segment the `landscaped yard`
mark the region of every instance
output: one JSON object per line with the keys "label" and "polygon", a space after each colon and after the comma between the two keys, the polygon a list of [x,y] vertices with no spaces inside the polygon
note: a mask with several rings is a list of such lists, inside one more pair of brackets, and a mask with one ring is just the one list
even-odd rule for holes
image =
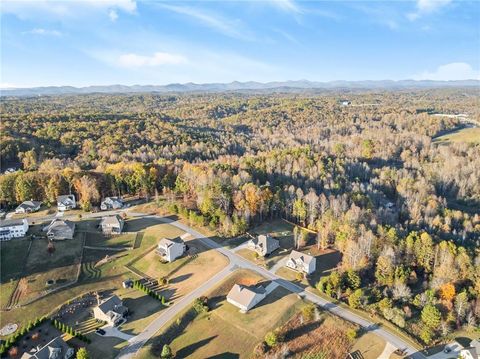
{"label": "landscaped yard", "polygon": [[[0,325],[2,326],[8,323],[15,323],[23,325],[39,316],[49,314],[63,303],[85,292],[99,290],[116,290],[121,287],[122,280],[133,276],[124,265],[139,256],[163,237],[173,237],[184,233],[169,224],[159,224],[159,220],[138,218],[128,220],[128,231],[138,230],[145,232],[139,243],[138,248],[128,251],[119,252],[104,250],[85,249],[82,266],[82,271],[79,282],[55,293],[47,296],[24,307],[19,307],[3,313],[0,317]],[[72,268],[79,262],[82,251],[81,244],[84,233],[79,231],[75,239],[55,242],[55,252],[51,255],[47,254],[47,240],[34,240],[29,258],[26,262],[28,276],[24,281],[27,287],[37,290],[46,288],[45,284],[48,279],[72,279],[73,271],[65,269]],[[21,266],[26,260],[22,256],[22,252],[26,256],[28,241],[24,240],[13,240],[8,242],[1,242],[2,270],[2,283],[14,276],[20,275]],[[2,294],[0,298],[3,303],[7,301],[16,283],[7,283],[0,287]],[[77,222],[78,228],[95,228],[97,221],[87,220]],[[108,255],[112,260],[96,267],[94,266]],[[179,281],[176,285],[180,286],[184,283]]]}
{"label": "landscaped yard", "polygon": [[229,263],[225,257],[214,250],[207,248],[195,239],[185,241],[189,248],[188,253],[183,257],[177,259],[170,263],[161,262],[154,249],[132,264],[135,269],[155,279],[162,277],[168,277],[170,283],[161,291],[165,297],[170,300],[176,299],[188,293],[206,281]]}
{"label": "landscaped yard", "polygon": [[[226,295],[234,283],[253,284],[264,279],[252,272],[244,270],[240,270],[234,273],[208,295],[209,305],[212,309],[207,313],[199,315],[184,328],[173,340],[169,340],[172,348],[176,353],[177,357],[186,358],[190,357],[195,358],[219,357],[224,358],[248,358],[256,344],[263,339],[264,335],[270,330],[276,328],[286,322],[300,306],[301,302],[298,297],[282,288],[277,288],[262,302],[245,314],[240,313],[239,309],[226,301]],[[150,350],[158,347],[158,342],[166,339],[163,335],[166,328],[163,328],[147,345],[140,353],[140,358],[153,358],[156,354]]]}

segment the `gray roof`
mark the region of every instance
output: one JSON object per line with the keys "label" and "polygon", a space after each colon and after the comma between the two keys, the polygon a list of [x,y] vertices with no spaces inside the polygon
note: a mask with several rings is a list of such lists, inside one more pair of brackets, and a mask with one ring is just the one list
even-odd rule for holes
{"label": "gray roof", "polygon": [[295,262],[302,262],[308,265],[311,262],[316,258],[312,256],[295,250],[292,250],[290,254],[289,259],[291,259]]}
{"label": "gray roof", "polygon": [[61,195],[57,197],[57,203],[60,203],[69,202],[73,199],[74,201],[74,195],[70,194],[72,195]]}
{"label": "gray roof", "polygon": [[64,341],[60,335],[52,340],[35,353],[31,354],[26,353],[26,355],[23,355],[22,358],[48,359],[53,358],[55,353],[59,353],[58,358],[64,358],[67,352],[70,347]]}
{"label": "gray roof", "polygon": [[8,220],[4,220],[0,221],[0,228],[14,226],[22,226],[24,223],[24,219],[6,219]]}
{"label": "gray roof", "polygon": [[226,297],[230,299],[243,306],[248,307],[249,305],[254,299],[258,295],[265,295],[266,291],[264,287],[260,285],[261,286],[246,286],[239,284],[235,284],[230,291]]}
{"label": "gray roof", "polygon": [[123,219],[117,214],[115,215],[102,217],[101,223],[99,224],[104,225],[116,225],[121,226],[121,224],[123,221]]}
{"label": "gray roof", "polygon": [[158,245],[167,247],[167,248],[175,244],[179,244],[184,245],[184,243],[183,239],[179,237],[176,237],[172,239],[164,238],[160,241]]}
{"label": "gray roof", "polygon": [[67,220],[65,220],[58,218],[54,218],[51,223],[48,225],[47,230],[56,229],[69,229],[73,231],[75,228],[75,223],[71,221]]}
{"label": "gray roof", "polygon": [[122,310],[127,308],[123,306],[122,300],[116,295],[113,295],[99,304],[98,307],[102,312],[107,313],[110,311],[117,312],[120,308],[121,310],[119,311],[124,311]]}
{"label": "gray roof", "polygon": [[20,204],[17,208],[36,208],[40,206],[42,202],[38,201],[33,201],[29,200],[31,201],[25,201]]}

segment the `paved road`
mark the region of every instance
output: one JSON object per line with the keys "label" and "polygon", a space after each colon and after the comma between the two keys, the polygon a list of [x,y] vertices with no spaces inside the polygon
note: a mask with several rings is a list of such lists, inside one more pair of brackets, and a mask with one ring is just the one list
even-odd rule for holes
{"label": "paved road", "polygon": [[187,296],[181,299],[179,302],[160,314],[145,331],[138,336],[129,341],[130,344],[123,350],[117,358],[125,359],[130,358],[138,351],[149,338],[169,320],[182,309],[184,308],[197,297],[203,294],[228,275],[232,268],[240,267],[254,271],[266,278],[276,282],[281,286],[290,291],[296,293],[302,297],[318,305],[336,315],[348,321],[355,323],[372,332],[378,335],[397,348],[406,349],[407,354],[414,359],[422,359],[426,358],[413,347],[392,333],[365,319],[313,293],[306,291],[301,287],[276,275],[268,270],[253,263],[236,254],[231,250],[223,247],[216,242],[182,223],[166,217],[154,216],[145,216],[140,213],[130,213],[131,216],[140,216],[153,218],[161,222],[170,224],[188,233],[208,247],[216,250],[227,257],[230,261],[229,266]]}
{"label": "paved road", "polygon": [[[130,217],[147,217],[175,226],[200,241],[206,246],[216,250],[228,258],[230,262],[228,266],[199,287],[159,314],[157,318],[140,334],[130,339],[128,345],[122,350],[117,358],[123,359],[132,358],[138,351],[157,331],[177,314],[186,307],[196,298],[206,293],[225,278],[236,268],[245,268],[256,272],[264,277],[276,282],[286,289],[318,305],[336,315],[346,320],[357,324],[366,329],[378,335],[397,348],[405,349],[408,355],[413,359],[423,359],[427,358],[410,345],[389,331],[359,316],[354,313],[310,292],[299,286],[278,276],[270,271],[251,262],[236,254],[231,250],[223,247],[214,241],[182,223],[167,217],[163,217],[141,213],[129,212]],[[121,213],[126,209],[83,214],[82,218],[94,218]],[[54,218],[55,215],[34,219],[37,223]],[[67,212],[64,217],[70,217]]]}
{"label": "paved road", "polygon": [[231,273],[234,269],[234,265],[230,264],[199,287],[182,298],[174,304],[163,311],[161,313],[158,317],[147,326],[142,333],[130,339],[127,346],[123,349],[117,357],[124,359],[133,357],[150,338],[163,327],[166,323],[172,319],[181,311],[186,308],[196,299],[211,289]]}

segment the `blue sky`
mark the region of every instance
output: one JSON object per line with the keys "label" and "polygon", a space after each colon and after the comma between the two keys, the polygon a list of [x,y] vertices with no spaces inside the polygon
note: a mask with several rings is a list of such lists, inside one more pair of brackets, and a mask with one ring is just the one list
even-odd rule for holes
{"label": "blue sky", "polygon": [[409,78],[443,80],[480,78],[480,1],[430,0],[390,1],[298,1],[293,0],[263,1],[173,1],[108,0],[60,1],[40,0],[34,1],[1,1],[1,87],[25,87],[55,85],[83,86],[117,84],[160,84],[194,82],[199,83],[242,81],[278,81],[307,79],[313,81],[403,79]]}

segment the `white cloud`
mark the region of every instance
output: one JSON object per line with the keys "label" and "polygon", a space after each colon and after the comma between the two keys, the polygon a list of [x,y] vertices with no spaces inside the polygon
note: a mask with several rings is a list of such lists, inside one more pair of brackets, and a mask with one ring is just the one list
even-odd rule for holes
{"label": "white cloud", "polygon": [[161,7],[179,14],[188,16],[196,20],[204,25],[221,33],[227,36],[239,39],[248,40],[252,40],[253,37],[248,30],[244,28],[242,23],[238,20],[228,19],[216,14],[206,12],[193,7],[162,4]]}
{"label": "white cloud", "polygon": [[407,14],[407,18],[412,21],[413,21],[423,16],[434,12],[444,7],[452,2],[452,0],[417,0],[416,5],[416,11],[411,13]]}
{"label": "white cloud", "polygon": [[110,10],[120,10],[129,13],[135,13],[137,6],[136,0],[73,0],[69,1],[47,0],[27,0],[23,1],[15,0],[2,0],[2,5],[0,8],[0,13],[7,13],[16,15],[19,19],[32,19],[45,18],[63,20],[67,18],[86,16],[98,12],[108,15]]}
{"label": "white cloud", "polygon": [[430,71],[425,71],[412,77],[416,80],[435,80],[442,81],[457,80],[461,80],[480,79],[480,71],[473,69],[471,65],[463,62],[456,62],[438,66],[436,70],[432,72]]}
{"label": "white cloud", "polygon": [[299,14],[303,13],[303,10],[296,4],[294,0],[271,0],[270,3],[284,11]]}
{"label": "white cloud", "polygon": [[111,21],[114,22],[118,19],[118,15],[116,11],[113,9],[110,10],[108,15]]}
{"label": "white cloud", "polygon": [[163,52],[155,52],[152,56],[148,56],[140,55],[133,53],[125,54],[118,56],[118,65],[125,67],[140,67],[149,66],[174,65],[185,64],[188,62],[186,57],[182,55]]}
{"label": "white cloud", "polygon": [[47,36],[54,36],[58,37],[62,36],[62,33],[60,31],[56,30],[50,30],[42,28],[35,28],[31,30],[23,32],[23,34],[29,34]]}

